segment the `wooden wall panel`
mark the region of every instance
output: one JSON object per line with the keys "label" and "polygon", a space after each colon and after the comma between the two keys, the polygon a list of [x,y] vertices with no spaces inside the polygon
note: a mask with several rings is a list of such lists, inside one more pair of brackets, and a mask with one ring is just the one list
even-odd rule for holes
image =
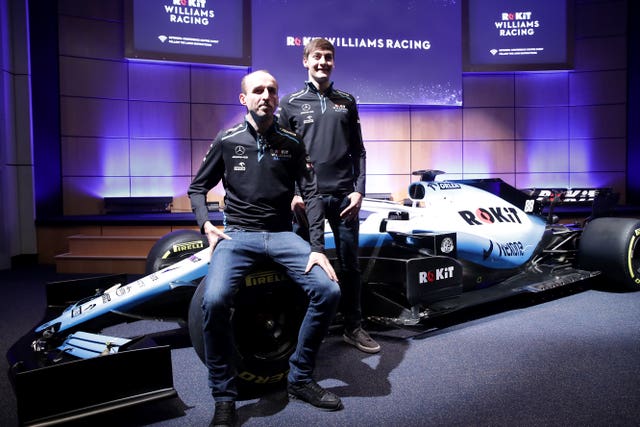
{"label": "wooden wall panel", "polygon": [[603,139],[595,139],[573,140],[570,145],[569,156],[570,162],[568,170],[573,173],[578,172],[588,173],[589,172],[624,172],[626,168],[626,142],[624,138],[610,139],[612,138],[605,138]]}
{"label": "wooden wall panel", "polygon": [[117,138],[94,138],[72,137],[63,137],[61,141],[62,153],[62,166],[63,176],[130,176],[129,142],[127,139]]}
{"label": "wooden wall panel", "polygon": [[429,108],[427,109],[419,109],[411,111],[411,137],[412,141],[429,140],[439,141],[448,140],[462,140],[462,116],[463,112],[462,108]]}
{"label": "wooden wall panel", "polygon": [[469,108],[464,110],[463,115],[463,134],[464,140],[483,140],[488,141],[492,140],[507,139],[512,140],[515,134],[514,127],[514,109],[510,108]]}
{"label": "wooden wall panel", "polygon": [[200,139],[212,141],[218,132],[243,121],[247,109],[239,104],[233,105],[199,104],[191,104],[191,137],[194,139]]}
{"label": "wooden wall panel", "polygon": [[241,68],[224,69],[226,68],[198,67],[191,67],[191,102],[198,104],[202,103],[213,104],[220,104],[239,105],[240,83],[247,71]]}
{"label": "wooden wall panel", "polygon": [[134,138],[190,138],[190,107],[189,103],[156,102],[130,101],[130,136]]}
{"label": "wooden wall panel", "polygon": [[411,172],[418,170],[429,169],[434,169],[441,170],[447,173],[447,179],[453,179],[451,174],[462,174],[462,141],[414,141],[411,146]]}
{"label": "wooden wall panel", "polygon": [[59,55],[66,56],[84,58],[96,58],[122,61],[124,56],[124,32],[122,22],[99,19],[84,19],[80,17],[70,16],[60,16],[59,21],[58,33],[59,43]]}
{"label": "wooden wall panel", "polygon": [[569,79],[571,91],[570,105],[620,104],[626,103],[627,88],[627,74],[625,70],[615,70],[613,71],[604,71],[585,73],[573,73],[569,75]]}
{"label": "wooden wall panel", "polygon": [[515,166],[516,172],[521,173],[554,172],[561,172],[569,170],[570,163],[569,152],[569,140],[526,140],[516,141],[515,150],[516,157]]}
{"label": "wooden wall panel", "polygon": [[[172,211],[177,213],[192,212],[190,201],[186,193],[181,194],[173,195]],[[195,215],[194,220],[195,222]]]}
{"label": "wooden wall panel", "polygon": [[121,21],[123,18],[123,2],[117,0],[113,0],[94,2],[90,2],[74,0],[57,0],[59,14],[62,15],[78,16],[113,21]]}
{"label": "wooden wall panel", "polygon": [[572,139],[579,138],[622,138],[626,137],[626,109],[624,104],[616,105],[605,105],[570,107],[569,116],[570,135]]}
{"label": "wooden wall panel", "polygon": [[564,106],[568,105],[569,95],[569,74],[565,72],[547,72],[543,73],[519,73],[515,75],[515,107],[551,107]]}
{"label": "wooden wall panel", "polygon": [[570,176],[571,187],[578,188],[585,187],[589,188],[596,187],[610,187],[621,193],[622,198],[622,203],[624,203],[624,193],[626,182],[626,178],[624,172],[589,172],[587,173],[572,173]]}
{"label": "wooden wall panel", "polygon": [[614,69],[626,69],[626,59],[627,55],[626,46],[626,41],[624,36],[609,36],[609,37],[577,39],[575,42],[575,53],[574,70],[579,71],[611,70]]}
{"label": "wooden wall panel", "polygon": [[189,139],[132,139],[130,143],[131,159],[130,173],[132,177],[156,176],[189,176],[191,172],[191,145]]}
{"label": "wooden wall panel", "polygon": [[166,64],[160,67],[152,63],[145,63],[131,62],[129,65],[129,99],[134,100],[176,102],[190,102],[190,74],[189,67],[184,65],[172,65]]}
{"label": "wooden wall panel", "polygon": [[410,141],[375,141],[365,143],[365,147],[367,151],[367,173],[372,174],[387,174],[391,175],[398,174],[406,174],[410,167]]}
{"label": "wooden wall panel", "polygon": [[463,102],[465,107],[509,107],[514,105],[514,78],[513,74],[496,74],[498,75],[469,74],[463,78]]}
{"label": "wooden wall panel", "polygon": [[515,168],[515,148],[513,140],[493,140],[491,141],[465,141],[463,145],[463,171],[465,175],[471,173],[497,174],[513,172]]}
{"label": "wooden wall panel", "polygon": [[407,189],[412,180],[410,174],[394,175],[372,175],[368,174],[367,177],[366,191],[368,194],[375,193],[388,193],[392,195],[393,200],[403,200],[407,195]]}
{"label": "wooden wall panel", "polygon": [[158,196],[171,196],[175,198],[186,194],[191,180],[190,176],[141,176],[141,177],[131,177],[131,197]]}
{"label": "wooden wall panel", "polygon": [[569,133],[568,119],[569,115],[569,107],[551,106],[547,107],[525,108],[515,108],[515,135],[516,139],[569,139]]}
{"label": "wooden wall panel", "polygon": [[120,138],[129,136],[128,102],[124,100],[93,98],[61,97],[60,101],[61,125],[61,136],[101,137],[111,137]]}
{"label": "wooden wall panel", "polygon": [[129,190],[130,184],[130,177],[103,177],[63,177],[63,211],[65,215],[92,215],[104,213],[104,197],[127,197],[131,195]]}
{"label": "wooden wall panel", "polygon": [[401,141],[410,139],[410,109],[387,109],[371,107],[361,107],[359,111],[360,115],[363,139],[369,141],[384,141]]}
{"label": "wooden wall panel", "polygon": [[127,64],[122,62],[88,59],[73,57],[61,57],[59,62],[60,70],[60,94],[67,96],[76,96],[115,99],[127,99],[128,94],[127,81]]}

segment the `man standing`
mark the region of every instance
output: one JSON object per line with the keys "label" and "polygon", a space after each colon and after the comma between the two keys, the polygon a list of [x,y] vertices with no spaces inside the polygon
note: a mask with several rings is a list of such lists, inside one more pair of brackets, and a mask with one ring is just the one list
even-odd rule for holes
{"label": "man standing", "polygon": [[[249,270],[257,260],[270,259],[283,266],[292,280],[304,289],[309,297],[309,304],[299,332],[297,348],[289,360],[290,368],[287,389],[290,397],[302,400],[322,409],[335,410],[342,408],[341,398],[319,386],[312,378],[317,352],[333,318],[340,296],[336,274],[324,253],[324,220],[314,174],[303,143],[297,135],[279,127],[274,115],[278,102],[278,87],[275,78],[265,71],[256,71],[244,77],[241,84],[240,103],[248,108],[245,121],[217,135],[188,191],[199,228],[206,235],[213,251],[203,297],[203,327],[205,362],[208,370],[209,382],[215,402],[215,413],[211,425],[220,426],[233,425],[236,419],[235,402],[237,395],[233,362],[234,343],[230,319],[235,295]],[[307,207],[310,233],[310,244],[292,231],[292,218],[290,205],[296,186],[300,189]],[[205,202],[208,191],[222,181],[225,189],[224,231],[218,229],[209,220]]]}
{"label": "man standing", "polygon": [[[318,37],[307,44],[303,52],[303,65],[308,71],[308,80],[302,90],[284,97],[280,104],[280,123],[302,136],[317,175],[318,189],[324,203],[325,215],[333,231],[339,263],[340,282],[342,293],[341,310],[345,319],[344,340],[364,352],[377,353],[381,348],[362,327],[360,270],[358,258],[359,223],[359,211],[365,191],[366,153],[362,139],[359,117],[355,100],[352,95],[335,89],[330,79],[334,66],[335,49],[331,42]],[[310,207],[297,195],[292,202],[292,209],[299,215]]]}

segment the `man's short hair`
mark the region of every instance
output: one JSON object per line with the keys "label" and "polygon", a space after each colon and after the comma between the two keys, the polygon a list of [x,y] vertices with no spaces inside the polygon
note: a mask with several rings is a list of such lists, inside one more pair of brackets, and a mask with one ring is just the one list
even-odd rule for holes
{"label": "man's short hair", "polygon": [[249,73],[244,76],[241,80],[241,92],[245,94],[247,94],[247,92],[246,81],[248,77],[255,74],[262,73],[267,74],[273,78],[277,86],[277,82],[275,78],[269,71],[264,69],[260,69]]}
{"label": "man's short hair", "polygon": [[315,38],[310,41],[304,48],[303,54],[303,58],[307,58],[309,54],[317,50],[327,50],[331,51],[334,56],[335,54],[335,49],[333,44],[329,40],[322,38]]}

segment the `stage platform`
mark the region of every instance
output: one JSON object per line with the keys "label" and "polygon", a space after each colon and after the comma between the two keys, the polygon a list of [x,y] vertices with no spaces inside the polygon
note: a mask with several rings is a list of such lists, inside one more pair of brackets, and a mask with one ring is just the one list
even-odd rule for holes
{"label": "stage platform", "polygon": [[[125,213],[97,215],[84,215],[62,216],[36,220],[37,244],[38,249],[37,260],[38,264],[55,264],[57,272],[68,273],[127,273],[138,274],[144,272],[145,259],[148,252],[156,241],[164,235],[179,229],[188,229],[199,230],[193,212],[182,212],[172,213],[157,212],[155,213]],[[210,212],[210,219],[214,225],[223,226],[223,215],[221,211]]]}

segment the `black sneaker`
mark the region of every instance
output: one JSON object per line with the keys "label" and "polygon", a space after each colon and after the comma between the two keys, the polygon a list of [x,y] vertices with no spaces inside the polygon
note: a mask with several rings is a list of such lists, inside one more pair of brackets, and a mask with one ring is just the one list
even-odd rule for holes
{"label": "black sneaker", "polygon": [[288,398],[301,400],[321,409],[332,411],[339,410],[343,408],[340,398],[335,394],[324,389],[313,380],[311,382],[300,384],[287,384]]}
{"label": "black sneaker", "polygon": [[236,410],[234,401],[223,401],[215,403],[215,409],[214,416],[211,422],[209,427],[230,427],[235,426],[236,422]]}
{"label": "black sneaker", "polygon": [[360,350],[367,353],[376,353],[380,351],[380,345],[374,340],[370,336],[365,330],[359,327],[352,331],[345,330],[343,336],[344,341],[354,346]]}

